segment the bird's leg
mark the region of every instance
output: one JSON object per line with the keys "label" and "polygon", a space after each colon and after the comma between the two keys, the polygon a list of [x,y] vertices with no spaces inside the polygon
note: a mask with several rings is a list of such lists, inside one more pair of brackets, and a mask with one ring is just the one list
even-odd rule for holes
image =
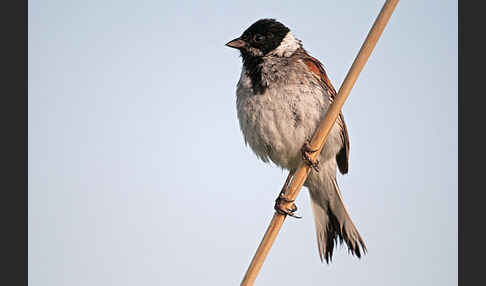
{"label": "bird's leg", "polygon": [[311,159],[309,155],[311,153],[317,152],[319,150],[317,149],[313,150],[310,145],[309,140],[307,140],[301,149],[302,157],[303,157],[303,161],[311,167],[317,172],[319,172],[319,161],[318,159],[314,160]]}
{"label": "bird's leg", "polygon": [[[291,216],[295,218],[302,218],[300,217],[295,215],[294,213],[297,209],[296,205],[293,202],[295,201],[288,199],[285,195],[285,193],[293,175],[294,175],[295,171],[294,169],[290,170],[290,171],[285,183],[279,195],[275,201],[275,204],[274,209],[280,214],[287,215]],[[288,203],[292,202],[291,208],[289,209],[284,209],[281,204],[284,202]]]}

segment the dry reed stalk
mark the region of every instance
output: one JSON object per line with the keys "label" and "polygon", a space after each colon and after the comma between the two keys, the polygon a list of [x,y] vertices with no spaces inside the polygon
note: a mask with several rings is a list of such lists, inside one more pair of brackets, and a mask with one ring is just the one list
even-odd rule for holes
{"label": "dry reed stalk", "polygon": [[[310,154],[311,159],[315,160],[319,154],[331,129],[335,122],[343,105],[360,73],[372,52],[374,48],[397,4],[399,0],[387,0],[383,6],[345,78],[334,101],[327,112],[319,127],[316,131],[310,143],[310,149],[319,151]],[[255,280],[272,245],[286,217],[287,216],[276,212],[273,217],[240,285],[245,286],[253,285]],[[307,164],[302,162],[293,177],[291,182],[285,192],[285,197],[292,201],[295,200],[311,169]],[[282,205],[282,208],[286,209],[290,208],[291,202]]]}

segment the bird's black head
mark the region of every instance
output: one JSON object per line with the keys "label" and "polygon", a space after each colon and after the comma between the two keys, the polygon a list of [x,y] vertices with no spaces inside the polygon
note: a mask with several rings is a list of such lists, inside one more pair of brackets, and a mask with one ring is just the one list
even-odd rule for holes
{"label": "bird's black head", "polygon": [[240,50],[244,58],[248,56],[259,57],[266,55],[278,48],[290,30],[289,28],[274,19],[260,19],[243,32],[242,36],[233,40],[226,44],[227,46],[238,49]]}

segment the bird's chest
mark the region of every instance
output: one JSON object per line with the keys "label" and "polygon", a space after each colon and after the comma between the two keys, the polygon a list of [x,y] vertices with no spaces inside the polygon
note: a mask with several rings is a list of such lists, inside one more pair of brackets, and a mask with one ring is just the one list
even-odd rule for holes
{"label": "bird's chest", "polygon": [[240,125],[245,141],[261,160],[266,162],[270,160],[283,168],[295,168],[300,159],[300,149],[306,140],[311,137],[328,106],[322,90],[319,85],[313,83],[308,79],[303,78],[299,79],[288,78],[284,81],[270,83],[262,94],[254,94],[250,80],[243,71],[237,90],[237,112]]}

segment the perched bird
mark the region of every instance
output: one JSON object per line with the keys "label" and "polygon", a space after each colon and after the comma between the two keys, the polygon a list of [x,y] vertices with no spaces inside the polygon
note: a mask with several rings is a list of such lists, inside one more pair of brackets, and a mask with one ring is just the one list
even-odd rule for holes
{"label": "perched bird", "polygon": [[[243,66],[236,93],[237,114],[245,142],[264,163],[271,161],[290,172],[287,183],[302,159],[314,168],[303,185],[309,189],[312,205],[317,236],[317,242],[320,259],[329,263],[332,259],[333,250],[338,241],[345,241],[350,253],[360,258],[366,251],[366,246],[344,205],[336,179],[336,168],[343,174],[348,173],[349,153],[349,139],[343,115],[340,113],[317,160],[313,162],[308,155],[316,150],[310,150],[308,143],[327,111],[336,95],[335,91],[321,63],[315,58],[309,55],[301,43],[286,26],[274,19],[261,19],[250,26],[240,37],[230,41],[225,45],[240,50]],[[290,210],[282,208],[281,203],[285,198],[282,191],[276,201],[275,208],[278,212],[294,216],[296,209],[294,204]]]}

